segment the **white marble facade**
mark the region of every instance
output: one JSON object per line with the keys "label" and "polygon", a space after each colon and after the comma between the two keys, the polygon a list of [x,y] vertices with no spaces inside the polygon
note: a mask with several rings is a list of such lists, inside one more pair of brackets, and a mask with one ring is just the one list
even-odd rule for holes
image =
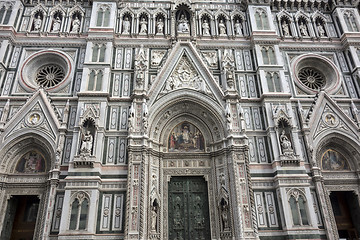
{"label": "white marble facade", "polygon": [[[72,1],[0,0],[0,213],[1,239],[9,239],[13,232],[6,228],[13,225],[11,209],[12,199],[28,199],[23,196],[37,196],[38,207],[33,239],[172,239],[170,226],[176,225],[171,214],[173,205],[169,186],[173,179],[199,177],[206,183],[208,216],[205,220],[211,239],[339,239],[338,224],[330,199],[336,193],[351,197],[354,212],[359,211],[360,107],[360,46],[359,3],[319,1],[192,1]],[[352,217],[354,234],[360,234],[360,220]],[[208,239],[199,235],[190,239]]]}

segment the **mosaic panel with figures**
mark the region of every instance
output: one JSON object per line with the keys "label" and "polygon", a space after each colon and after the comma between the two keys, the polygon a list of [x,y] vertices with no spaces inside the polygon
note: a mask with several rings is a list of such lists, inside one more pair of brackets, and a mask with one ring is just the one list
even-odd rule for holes
{"label": "mosaic panel with figures", "polygon": [[192,124],[188,122],[183,122],[179,124],[172,130],[168,140],[169,152],[203,152],[204,150],[204,139],[203,135],[197,127],[196,127]]}
{"label": "mosaic panel with figures", "polygon": [[348,163],[342,154],[341,154],[336,151],[329,149],[322,155],[321,164],[323,170],[333,170],[337,171],[342,170],[350,170],[349,164]]}
{"label": "mosaic panel with figures", "polygon": [[41,173],[45,172],[45,162],[44,158],[41,153],[38,152],[33,150],[28,152],[21,157],[16,166],[16,172],[21,173]]}

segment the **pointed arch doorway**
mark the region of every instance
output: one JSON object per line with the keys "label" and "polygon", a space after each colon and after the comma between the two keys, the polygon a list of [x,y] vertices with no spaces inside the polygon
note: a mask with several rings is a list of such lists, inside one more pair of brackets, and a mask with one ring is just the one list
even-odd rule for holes
{"label": "pointed arch doorway", "polygon": [[185,240],[196,239],[202,240],[203,239],[211,239],[210,230],[209,205],[208,200],[207,184],[204,178],[200,176],[190,176],[186,177],[172,177],[169,183],[168,193],[169,195],[168,201],[169,207],[169,214],[168,218],[169,224],[169,239]]}

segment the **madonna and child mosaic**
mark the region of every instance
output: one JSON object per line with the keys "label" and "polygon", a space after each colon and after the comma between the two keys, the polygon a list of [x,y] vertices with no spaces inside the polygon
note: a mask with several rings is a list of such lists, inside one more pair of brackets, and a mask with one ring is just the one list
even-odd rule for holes
{"label": "madonna and child mosaic", "polygon": [[39,152],[35,151],[29,151],[21,157],[21,158],[18,162],[16,167],[16,171],[20,173],[40,173],[45,172],[45,162],[43,157]]}
{"label": "madonna and child mosaic", "polygon": [[348,163],[343,156],[343,155],[333,150],[328,149],[323,155],[322,158],[322,169],[327,170],[350,170],[349,164]]}
{"label": "madonna and child mosaic", "polygon": [[204,138],[202,134],[199,129],[192,124],[187,122],[184,122],[179,124],[172,130],[168,140],[169,152],[203,152],[204,150]]}

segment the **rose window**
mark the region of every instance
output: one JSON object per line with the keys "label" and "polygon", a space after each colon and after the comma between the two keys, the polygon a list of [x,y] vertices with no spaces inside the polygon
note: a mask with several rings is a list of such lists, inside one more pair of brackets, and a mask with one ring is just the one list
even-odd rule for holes
{"label": "rose window", "polygon": [[325,86],[326,83],[324,75],[322,73],[315,69],[310,67],[306,67],[304,68],[303,68],[299,71],[298,76],[299,80],[306,86],[312,89],[316,90],[320,89]]}
{"label": "rose window", "polygon": [[57,85],[64,79],[65,75],[64,69],[59,66],[54,64],[49,64],[51,65],[46,65],[42,67],[37,71],[36,78],[36,82],[41,86],[45,88],[53,87]]}

